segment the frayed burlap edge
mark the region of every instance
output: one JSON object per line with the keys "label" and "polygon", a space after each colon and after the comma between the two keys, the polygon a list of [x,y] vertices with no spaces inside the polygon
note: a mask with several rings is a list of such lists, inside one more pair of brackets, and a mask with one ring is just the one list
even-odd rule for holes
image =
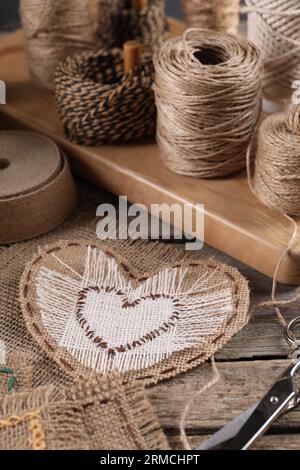
{"label": "frayed burlap edge", "polygon": [[[124,444],[124,435],[128,434],[128,443],[134,444],[135,450],[169,450],[170,447],[150,404],[144,386],[139,384],[123,386],[119,374],[113,373],[105,377],[91,376],[88,381],[76,384],[69,388],[50,386],[40,387],[28,393],[19,393],[12,396],[7,396],[0,405],[0,448],[4,448],[1,442],[1,430],[10,427],[16,427],[26,421],[35,420],[35,426],[39,426],[39,433],[30,437],[34,430],[29,425],[27,437],[23,435],[24,441],[35,450],[66,450],[70,449],[87,450],[99,445],[99,441],[92,444],[93,439],[98,439],[92,434],[90,435],[84,425],[84,416],[87,409],[93,405],[98,412],[102,420],[103,432],[105,432],[105,420],[109,419],[108,429],[112,423],[123,428],[123,440],[118,443],[117,437],[106,436],[114,442],[114,447],[121,449]],[[118,409],[118,416],[101,415],[101,409],[100,405],[105,406],[112,401]],[[64,423],[66,417],[71,430],[66,437],[63,431]],[[64,416],[64,409],[68,416]],[[16,438],[16,448],[18,439]]]}
{"label": "frayed burlap edge", "polygon": [[[168,267],[181,267],[201,265],[206,264],[207,267],[217,269],[234,284],[235,307],[222,335],[214,339],[205,352],[200,346],[174,353],[168,358],[146,369],[128,372],[123,375],[123,383],[132,383],[136,381],[141,381],[146,385],[155,384],[162,380],[170,378],[187,371],[205,362],[220,349],[241,329],[248,323],[249,291],[247,280],[234,268],[212,260],[207,261],[191,259],[172,264]],[[20,282],[20,301],[27,328],[42,349],[70,376],[76,381],[83,379],[93,371],[80,364],[70,353],[61,347],[60,351],[50,335],[45,334],[38,309],[34,300],[35,296],[33,282],[34,277],[44,256],[70,247],[81,248],[90,246],[104,250],[109,255],[114,257],[130,276],[131,280],[142,281],[156,272],[145,273],[142,277],[131,267],[129,263],[111,249],[100,243],[81,241],[63,241],[46,247],[36,255],[27,265]]]}

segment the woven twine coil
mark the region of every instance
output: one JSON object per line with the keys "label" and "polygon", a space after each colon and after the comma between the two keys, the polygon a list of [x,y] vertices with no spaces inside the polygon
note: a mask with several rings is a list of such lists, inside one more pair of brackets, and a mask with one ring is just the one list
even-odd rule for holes
{"label": "woven twine coil", "polygon": [[152,87],[154,79],[154,73],[151,54],[143,54],[141,69],[133,75],[124,73],[124,55],[121,49],[113,49],[109,51],[103,49],[96,52],[87,52],[70,57],[58,67],[55,78],[57,107],[67,138],[77,143],[87,145],[94,145],[120,141],[126,141],[154,135],[156,126],[156,112]]}
{"label": "woven twine coil", "polygon": [[240,11],[240,0],[182,0],[182,6],[185,14],[186,22],[189,27],[196,27],[209,29],[222,32],[226,32],[232,34],[237,34],[238,32]]}
{"label": "woven twine coil", "polygon": [[92,49],[94,44],[94,28],[93,24],[90,4],[90,0],[21,0],[20,7],[20,13],[26,40],[26,44],[30,73],[34,82],[40,86],[48,89],[52,89],[53,85],[55,70],[58,64],[68,56],[83,50]]}
{"label": "woven twine coil", "polygon": [[253,188],[256,194],[263,203],[270,207],[275,208],[286,214],[293,216],[300,216],[300,106],[295,106],[288,114],[282,113],[269,116],[262,124],[259,130],[258,137],[258,145]]}
{"label": "woven twine coil", "polygon": [[67,160],[60,152],[57,146],[47,138],[33,133],[17,131],[1,131],[0,136],[0,244],[12,243],[36,237],[57,227],[64,222],[73,210],[77,201],[77,193]]}
{"label": "woven twine coil", "polygon": [[155,55],[154,60],[156,73],[155,92],[158,115],[157,128],[157,139],[163,159],[169,168],[175,172],[194,177],[210,178],[228,175],[246,167],[246,151],[260,115],[261,106],[262,64],[258,49],[247,39],[201,29],[189,29],[184,36],[168,40]]}
{"label": "woven twine coil", "polygon": [[107,48],[121,47],[128,40],[139,40],[143,45],[145,50],[151,51],[160,45],[164,39],[167,28],[167,22],[165,14],[165,0],[149,0],[147,5],[139,9],[132,6],[130,1],[126,0],[98,0],[99,4],[99,20],[97,28],[97,34],[99,42],[99,46]]}
{"label": "woven twine coil", "polygon": [[291,85],[294,80],[299,79],[300,71],[300,7],[299,0],[246,0],[247,7],[250,11],[248,22],[248,35],[261,50],[264,61],[264,92],[266,97],[276,99],[283,97],[289,97],[291,94]]}

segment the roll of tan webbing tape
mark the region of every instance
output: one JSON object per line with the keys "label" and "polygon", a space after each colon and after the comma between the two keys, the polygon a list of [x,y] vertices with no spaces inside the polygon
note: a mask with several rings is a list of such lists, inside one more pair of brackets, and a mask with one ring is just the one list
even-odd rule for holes
{"label": "roll of tan webbing tape", "polygon": [[54,229],[64,222],[72,212],[77,202],[77,193],[67,160],[60,152],[56,144],[46,137],[34,133],[19,131],[0,131],[0,244],[8,244],[22,241],[37,237]]}

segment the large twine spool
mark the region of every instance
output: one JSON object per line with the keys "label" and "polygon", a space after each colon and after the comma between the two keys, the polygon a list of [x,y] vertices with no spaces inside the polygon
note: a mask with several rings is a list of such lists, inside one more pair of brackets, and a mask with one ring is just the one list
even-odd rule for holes
{"label": "large twine spool", "polygon": [[182,0],[182,5],[188,27],[196,27],[209,29],[222,32],[226,32],[232,34],[237,34],[239,26],[240,8],[240,0]]}
{"label": "large twine spool", "polygon": [[90,0],[21,0],[20,7],[20,11],[23,28],[26,40],[26,44],[30,73],[33,81],[40,86],[49,89],[54,88],[54,76],[57,65],[68,56],[82,51],[91,49],[94,44],[94,29],[92,17]]}
{"label": "large twine spool", "polygon": [[226,176],[246,167],[246,153],[253,131],[258,123],[261,107],[261,92],[263,68],[258,49],[245,38],[199,29],[192,29],[187,31],[183,37],[174,38],[167,41],[155,55],[154,60],[156,72],[155,94],[158,113],[157,138],[164,161],[171,170],[184,175],[207,178]]}
{"label": "large twine spool", "polygon": [[284,113],[276,114],[269,116],[262,124],[259,130],[258,137],[258,143],[253,189],[258,198],[266,205],[291,216],[300,216],[300,105],[294,107],[288,114]]}
{"label": "large twine spool", "polygon": [[246,0],[247,6],[250,12],[248,22],[248,35],[262,51],[264,62],[264,93],[267,98],[272,99],[285,98],[290,96],[292,92],[291,90],[292,82],[300,77],[300,5],[299,0]]}

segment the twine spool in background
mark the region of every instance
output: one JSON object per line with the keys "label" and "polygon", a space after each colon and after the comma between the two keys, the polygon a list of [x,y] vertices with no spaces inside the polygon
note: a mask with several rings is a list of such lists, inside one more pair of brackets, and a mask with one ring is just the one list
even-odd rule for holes
{"label": "twine spool in background", "polygon": [[248,24],[248,35],[261,50],[264,62],[264,93],[267,98],[276,100],[280,98],[286,98],[291,96],[292,82],[300,77],[300,5],[299,0],[246,0],[247,7],[249,11]]}
{"label": "twine spool in background", "polygon": [[50,231],[64,222],[74,209],[77,199],[76,190],[66,158],[60,154],[58,147],[49,139],[43,136],[33,133],[17,131],[0,131],[0,244],[8,244],[33,238]]}
{"label": "twine spool in background", "polygon": [[92,49],[94,44],[94,29],[91,11],[90,0],[21,0],[20,7],[20,12],[25,36],[29,67],[31,76],[34,82],[40,86],[49,89],[54,88],[54,76],[57,65],[68,56],[85,50]]}
{"label": "twine spool in background", "polygon": [[97,28],[98,43],[99,47],[104,48],[122,47],[124,43],[129,40],[138,40],[143,46],[144,51],[151,51],[160,45],[164,39],[167,27],[167,22],[165,14],[165,0],[98,0],[99,12],[99,20]]}
{"label": "twine spool in background", "polygon": [[113,49],[109,51],[102,49],[98,51],[79,54],[69,58],[58,67],[56,74],[56,98],[59,115],[64,127],[66,137],[76,143],[86,145],[95,145],[126,141],[154,135],[156,127],[156,113],[153,90],[154,72],[151,53],[141,55],[139,43],[133,41],[125,44],[125,62],[122,49]]}
{"label": "twine spool in background", "polygon": [[182,5],[188,27],[196,27],[209,29],[222,32],[226,32],[232,34],[238,34],[240,11],[240,0],[182,0]]}
{"label": "twine spool in background", "polygon": [[254,192],[261,201],[266,205],[291,216],[300,216],[300,105],[294,107],[288,114],[284,113],[271,115],[261,124],[258,134],[258,144],[253,187]]}
{"label": "twine spool in background", "polygon": [[246,152],[253,132],[259,120],[261,104],[262,65],[258,49],[246,39],[200,29],[191,29],[186,32],[183,38],[178,37],[167,41],[155,55],[154,60],[156,72],[155,92],[158,115],[157,138],[164,161],[171,170],[189,176],[210,178],[228,175],[246,167]]}

